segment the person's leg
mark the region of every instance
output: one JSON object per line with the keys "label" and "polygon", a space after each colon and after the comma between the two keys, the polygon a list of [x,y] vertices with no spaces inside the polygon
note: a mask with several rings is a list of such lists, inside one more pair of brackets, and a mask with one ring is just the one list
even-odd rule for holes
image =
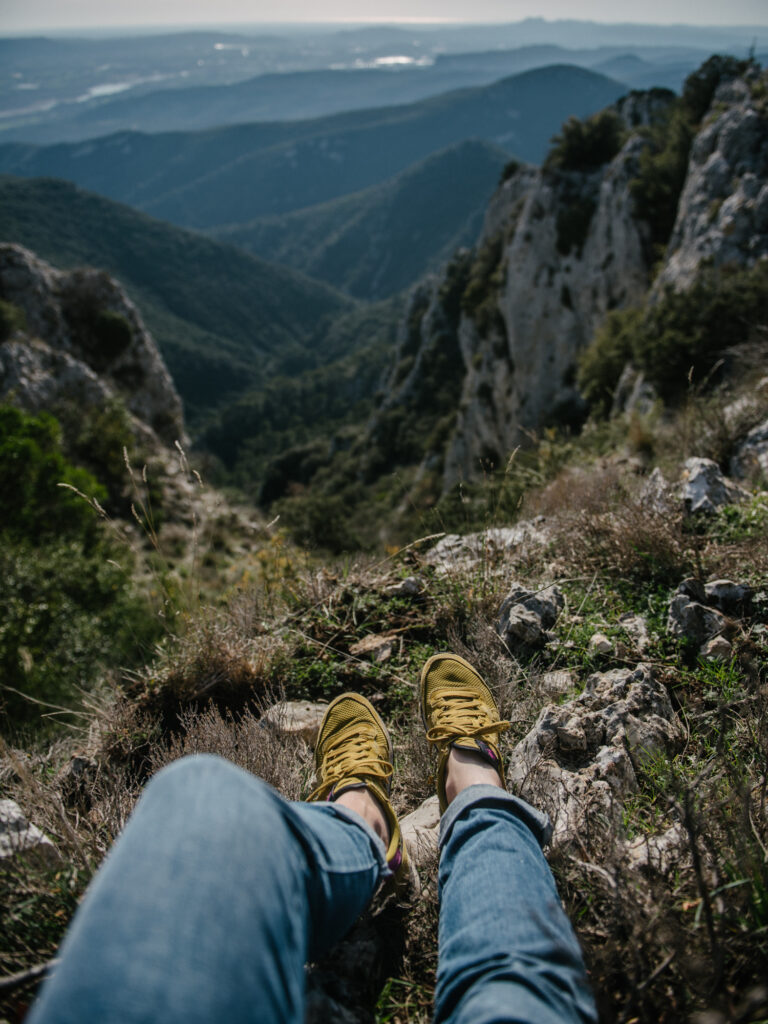
{"label": "person's leg", "polygon": [[495,785],[480,785],[465,787],[451,803],[441,822],[439,954],[435,1008],[435,1024],[508,1024],[560,1024],[597,1020],[578,941],[560,902],[552,875],[541,850],[548,826],[547,817]]}
{"label": "person's leg", "polygon": [[500,720],[493,693],[471,665],[455,655],[441,654],[428,660],[421,675],[421,706],[428,740],[439,748],[437,786],[443,816],[441,826],[439,951],[434,1024],[561,1024],[597,1020],[579,945],[558,898],[555,884],[541,849],[549,830],[548,818],[506,791],[498,737],[509,723]]}
{"label": "person's leg", "polygon": [[369,902],[380,880],[389,875],[382,841],[360,815],[336,803],[290,804],[259,780],[219,758],[200,756],[173,763],[149,783],[128,825],[93,882],[62,946],[60,961],[30,1015],[30,1024],[163,1022],[167,1024],[221,1021],[297,1024],[303,1020],[305,961],[342,937]]}

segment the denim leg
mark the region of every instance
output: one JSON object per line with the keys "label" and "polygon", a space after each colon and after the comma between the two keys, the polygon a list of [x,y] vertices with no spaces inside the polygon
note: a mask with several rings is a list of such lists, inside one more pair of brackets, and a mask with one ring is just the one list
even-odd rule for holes
{"label": "denim leg", "polygon": [[159,773],[148,785],[128,825],[95,878],[62,945],[59,964],[30,1014],[30,1024],[118,1024],[197,1024],[201,1022],[300,1024],[304,1016],[305,962],[315,948],[326,950],[343,936],[369,902],[379,881],[387,875],[384,846],[360,816],[334,804],[290,804],[264,783],[222,759],[203,755],[180,760]]}
{"label": "denim leg", "polygon": [[540,848],[549,830],[548,818],[518,798],[493,786],[477,785],[464,790],[450,805],[441,822],[439,953],[434,1024],[563,1024],[596,1020],[596,1013],[578,943],[560,902],[552,875]]}

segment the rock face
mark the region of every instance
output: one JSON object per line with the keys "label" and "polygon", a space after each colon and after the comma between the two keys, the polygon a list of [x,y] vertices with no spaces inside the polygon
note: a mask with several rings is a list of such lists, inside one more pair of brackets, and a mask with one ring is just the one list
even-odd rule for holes
{"label": "rock face", "polygon": [[692,284],[703,262],[718,266],[730,263],[747,267],[768,254],[768,183],[765,176],[768,163],[768,118],[753,94],[754,79],[732,81],[719,86],[711,110],[693,144],[685,185],[679,202],[675,227],[669,244],[666,262],[653,288],[657,296],[668,286],[681,291]]}
{"label": "rock face", "polygon": [[[477,249],[458,254],[441,274],[416,288],[404,321],[395,368],[385,386],[384,408],[416,423],[430,410],[426,445],[398,446],[394,462],[422,462],[416,484],[427,473],[445,493],[459,481],[477,478],[490,466],[503,467],[510,453],[544,425],[579,424],[586,410],[575,383],[577,358],[610,311],[658,299],[667,287],[683,289],[691,285],[704,264],[747,266],[768,255],[768,116],[759,94],[764,82],[747,79],[721,84],[695,140],[667,256],[651,292],[651,230],[637,213],[631,187],[648,139],[639,131],[670,99],[662,94],[631,95],[614,106],[631,133],[620,152],[601,167],[570,170],[521,166],[508,174],[491,201]],[[643,376],[629,365],[615,395],[615,411],[649,412],[657,397]],[[764,468],[764,436],[756,433],[747,457]],[[370,440],[381,444],[374,428]]]}
{"label": "rock face", "polygon": [[0,344],[0,398],[10,398],[30,412],[53,411],[66,402],[84,408],[105,403],[119,395],[132,417],[136,434],[144,440],[155,439],[166,445],[187,442],[180,399],[158,350],[135,308],[118,284],[103,271],[87,269],[60,273],[21,246],[1,244],[0,249],[0,298],[22,310],[26,320],[26,331],[17,333]]}
{"label": "rock face", "polygon": [[[558,172],[523,166],[501,186],[490,205],[479,248],[497,246],[500,288],[485,301],[495,305],[496,316],[464,315],[457,331],[465,368],[459,415],[445,457],[445,487],[476,474],[482,461],[495,453],[497,462],[523,440],[525,429],[538,427],[543,421],[575,421],[583,410],[574,381],[575,356],[591,339],[608,310],[640,301],[648,285],[644,226],[634,218],[628,184],[636,174],[643,142],[635,135],[605,168],[591,172]],[[580,216],[587,219],[586,228],[576,220]]]}
{"label": "rock face", "polygon": [[60,854],[50,839],[42,833],[40,829],[28,821],[18,804],[14,800],[4,799],[0,801],[0,861],[7,861],[18,856],[32,857],[49,865],[56,865],[61,859]]}
{"label": "rock face", "polygon": [[564,596],[556,585],[535,592],[530,591],[518,584],[513,584],[500,608],[497,632],[509,650],[524,647],[533,647],[541,645],[547,641],[547,632],[555,623],[560,612],[564,606]]}
{"label": "rock face", "polygon": [[546,705],[534,726],[509,757],[507,776],[511,790],[549,813],[553,823],[552,847],[572,844],[595,846],[620,822],[624,800],[638,790],[635,769],[658,751],[671,751],[683,736],[665,687],[653,677],[650,666],[640,664],[635,670],[617,669],[590,676],[580,696],[562,705]]}

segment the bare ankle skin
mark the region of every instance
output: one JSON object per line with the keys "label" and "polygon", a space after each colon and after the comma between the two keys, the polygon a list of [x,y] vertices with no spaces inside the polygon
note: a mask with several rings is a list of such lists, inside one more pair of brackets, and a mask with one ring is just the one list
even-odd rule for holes
{"label": "bare ankle skin", "polygon": [[497,770],[477,753],[462,749],[453,748],[449,753],[445,786],[447,800],[449,805],[461,791],[469,786],[479,784],[492,785],[502,788],[501,780]]}
{"label": "bare ankle skin", "polygon": [[382,808],[377,799],[366,789],[350,789],[342,793],[334,802],[338,804],[354,811],[366,821],[387,847],[390,840],[390,831],[388,823]]}

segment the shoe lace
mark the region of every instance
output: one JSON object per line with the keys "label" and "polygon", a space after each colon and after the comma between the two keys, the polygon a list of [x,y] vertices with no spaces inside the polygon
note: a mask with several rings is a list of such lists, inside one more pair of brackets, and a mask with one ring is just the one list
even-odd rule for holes
{"label": "shoe lace", "polygon": [[426,735],[428,742],[440,745],[460,737],[471,738],[482,738],[504,731],[510,727],[510,721],[493,719],[487,704],[477,697],[469,695],[464,691],[445,689],[435,694],[430,712],[432,724]]}
{"label": "shoe lace", "polygon": [[351,777],[365,777],[387,781],[393,774],[393,765],[376,752],[378,733],[374,726],[358,722],[338,731],[330,741],[323,755],[321,772],[322,780],[309,799],[316,799]]}

